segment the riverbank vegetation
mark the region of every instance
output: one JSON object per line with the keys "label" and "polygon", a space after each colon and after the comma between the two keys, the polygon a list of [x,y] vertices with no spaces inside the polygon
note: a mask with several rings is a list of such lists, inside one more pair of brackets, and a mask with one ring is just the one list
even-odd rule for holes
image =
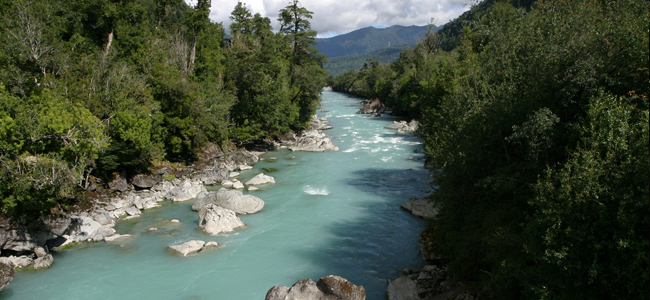
{"label": "riverbank vegetation", "polygon": [[[648,1],[549,0],[537,2],[530,7],[516,7],[504,1],[493,1],[491,6],[466,23],[459,37],[431,34],[413,50],[404,50],[394,64],[384,65],[370,61],[360,71],[347,73],[330,82],[335,89],[368,98],[378,98],[399,114],[421,120],[421,131],[428,157],[427,165],[435,179],[432,199],[441,211],[432,231],[437,250],[455,278],[475,284],[471,287],[497,299],[646,299],[650,281],[648,267],[650,207],[648,87]],[[458,45],[452,50],[444,49],[450,45]]]}
{"label": "riverbank vegetation", "polygon": [[107,179],[115,172],[139,173],[147,171],[153,161],[167,160],[181,162],[194,160],[196,151],[207,143],[244,145],[305,128],[319,104],[325,73],[321,66],[324,59],[313,48],[315,34],[309,23],[312,13],[295,0],[279,12],[280,32],[273,32],[268,18],[253,14],[240,2],[232,13],[231,37],[227,39],[222,25],[209,20],[210,0],[199,0],[192,8],[181,0],[104,0],[70,1],[58,0],[36,1],[0,1],[0,196],[0,208],[4,216],[40,215],[62,210],[78,201],[79,194],[95,182],[93,177]]}

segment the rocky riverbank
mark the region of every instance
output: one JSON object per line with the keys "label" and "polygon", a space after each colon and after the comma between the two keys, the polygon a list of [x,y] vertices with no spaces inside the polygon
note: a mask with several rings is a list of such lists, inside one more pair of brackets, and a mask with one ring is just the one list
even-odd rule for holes
{"label": "rocky riverbank", "polygon": [[[49,268],[53,262],[53,257],[50,253],[72,244],[86,242],[113,242],[132,237],[118,234],[113,227],[120,220],[138,217],[144,210],[160,206],[162,202],[169,201],[176,202],[197,199],[195,204],[199,220],[199,227],[209,235],[230,231],[245,225],[236,215],[259,212],[264,206],[264,200],[251,195],[245,195],[236,189],[247,187],[252,191],[259,185],[276,183],[274,178],[261,173],[244,183],[234,178],[239,172],[252,169],[262,153],[239,149],[228,148],[224,149],[214,144],[209,144],[198,153],[200,160],[188,166],[171,163],[162,163],[154,167],[149,174],[139,174],[128,178],[123,174],[115,174],[112,179],[105,182],[95,179],[86,192],[86,207],[73,211],[19,223],[6,221],[0,222],[0,270],[11,270],[3,273],[0,284],[0,289],[13,279],[13,270],[26,268],[41,269]],[[339,150],[322,131],[332,128],[326,119],[314,116],[309,129],[300,134],[290,134],[288,138],[271,143],[277,148],[288,148],[294,151],[334,151]],[[198,247],[201,241],[194,241],[189,244],[181,244],[169,249],[184,255],[189,255],[218,245],[206,243]],[[225,187],[215,192],[208,192],[204,186],[218,184]]]}
{"label": "rocky riverbank", "polygon": [[[436,253],[432,235],[435,228],[433,225],[426,226],[420,236],[419,245],[420,254],[427,263],[422,269],[403,269],[401,277],[389,281],[386,293],[388,300],[474,300],[482,299],[481,293],[468,289],[466,284],[453,278],[447,271],[447,268]],[[438,213],[435,205],[426,198],[413,198],[400,206],[415,216],[431,221],[435,220]]]}

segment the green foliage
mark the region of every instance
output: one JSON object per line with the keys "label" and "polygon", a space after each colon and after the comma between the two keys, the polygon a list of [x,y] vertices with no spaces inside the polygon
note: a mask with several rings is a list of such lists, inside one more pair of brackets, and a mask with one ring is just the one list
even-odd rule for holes
{"label": "green foliage", "polygon": [[435,192],[432,196],[440,210],[433,236],[438,251],[456,278],[489,286],[489,296],[498,299],[540,298],[551,299],[642,298],[648,288],[648,181],[648,62],[647,1],[568,1],[542,1],[529,10],[525,4],[518,8],[504,1],[485,1],[471,11],[474,17],[465,24],[454,51],[443,52],[450,38],[444,29],[427,37],[415,49],[403,51],[397,61],[385,66],[371,61],[358,72],[347,73],[333,80],[334,88],[369,98],[378,97],[400,114],[420,119],[428,159],[426,164],[434,177]]}
{"label": "green foliage", "polygon": [[[306,23],[290,37],[285,33],[274,34],[268,18],[250,14],[239,4],[246,27],[227,44],[223,26],[209,21],[210,1],[200,0],[192,8],[180,0],[152,0],[24,1],[1,2],[0,41],[0,162],[0,209],[7,216],[46,214],[67,209],[88,185],[88,176],[108,177],[112,172],[147,172],[152,161],[169,160],[183,162],[193,160],[197,150],[207,142],[244,144],[302,128],[306,118],[315,112],[323,82],[322,60],[312,52],[308,38],[315,34]],[[293,51],[292,42],[302,45],[301,51]]]}

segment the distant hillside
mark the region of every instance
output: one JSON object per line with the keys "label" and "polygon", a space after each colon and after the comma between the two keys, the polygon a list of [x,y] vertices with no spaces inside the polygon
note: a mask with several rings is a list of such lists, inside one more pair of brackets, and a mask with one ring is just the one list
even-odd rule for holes
{"label": "distant hillside", "polygon": [[382,64],[387,64],[395,61],[399,56],[402,50],[414,48],[415,44],[410,45],[402,45],[378,50],[364,54],[353,55],[330,58],[328,63],[324,65],[325,70],[332,76],[337,77],[347,72],[354,70],[358,70],[366,63],[368,59],[372,59],[378,61]]}
{"label": "distant hillside", "polygon": [[330,38],[322,39],[316,39],[317,45],[314,47],[322,54],[327,55],[330,60],[337,57],[352,55],[366,54],[378,50],[401,45],[408,45],[416,43],[426,35],[429,26],[402,26],[397,25],[386,28],[380,29],[372,27],[368,27],[356,30],[349,33]]}

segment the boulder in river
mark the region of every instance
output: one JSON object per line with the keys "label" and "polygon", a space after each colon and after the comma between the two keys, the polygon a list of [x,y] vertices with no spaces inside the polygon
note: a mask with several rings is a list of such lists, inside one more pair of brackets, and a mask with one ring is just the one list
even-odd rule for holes
{"label": "boulder in river", "polygon": [[259,185],[271,183],[275,183],[275,179],[271,176],[263,174],[265,173],[260,173],[254,177],[244,183],[247,185]]}
{"label": "boulder in river", "polygon": [[366,292],[363,286],[357,286],[342,277],[334,275],[320,278],[318,282],[315,282],[310,279],[304,279],[297,282],[290,288],[282,285],[276,285],[267,292],[265,300],[285,300],[294,299],[317,300],[363,300],[366,296]]}
{"label": "boulder in river", "polygon": [[223,188],[215,192],[206,193],[204,196],[196,199],[192,206],[193,210],[198,211],[203,207],[209,203],[211,203],[231,210],[238,214],[250,214],[258,212],[262,210],[265,204],[265,203],[261,198],[251,195],[244,195],[241,191]]}
{"label": "boulder in river", "polygon": [[172,250],[181,255],[185,256],[196,253],[202,250],[205,244],[206,244],[205,241],[197,240],[191,240],[180,244],[169,246],[168,248]]}
{"label": "boulder in river", "polygon": [[208,203],[199,210],[199,223],[198,227],[208,234],[216,234],[233,231],[234,229],[245,226],[245,225],[234,211],[216,205],[212,203]]}
{"label": "boulder in river", "polygon": [[379,117],[386,110],[386,106],[378,99],[374,99],[370,101],[367,101],[363,107],[356,113],[358,114],[367,114],[373,117]]}
{"label": "boulder in river", "polygon": [[13,267],[9,265],[4,263],[0,263],[0,290],[1,290],[5,287],[13,280],[14,276],[14,269]]}

